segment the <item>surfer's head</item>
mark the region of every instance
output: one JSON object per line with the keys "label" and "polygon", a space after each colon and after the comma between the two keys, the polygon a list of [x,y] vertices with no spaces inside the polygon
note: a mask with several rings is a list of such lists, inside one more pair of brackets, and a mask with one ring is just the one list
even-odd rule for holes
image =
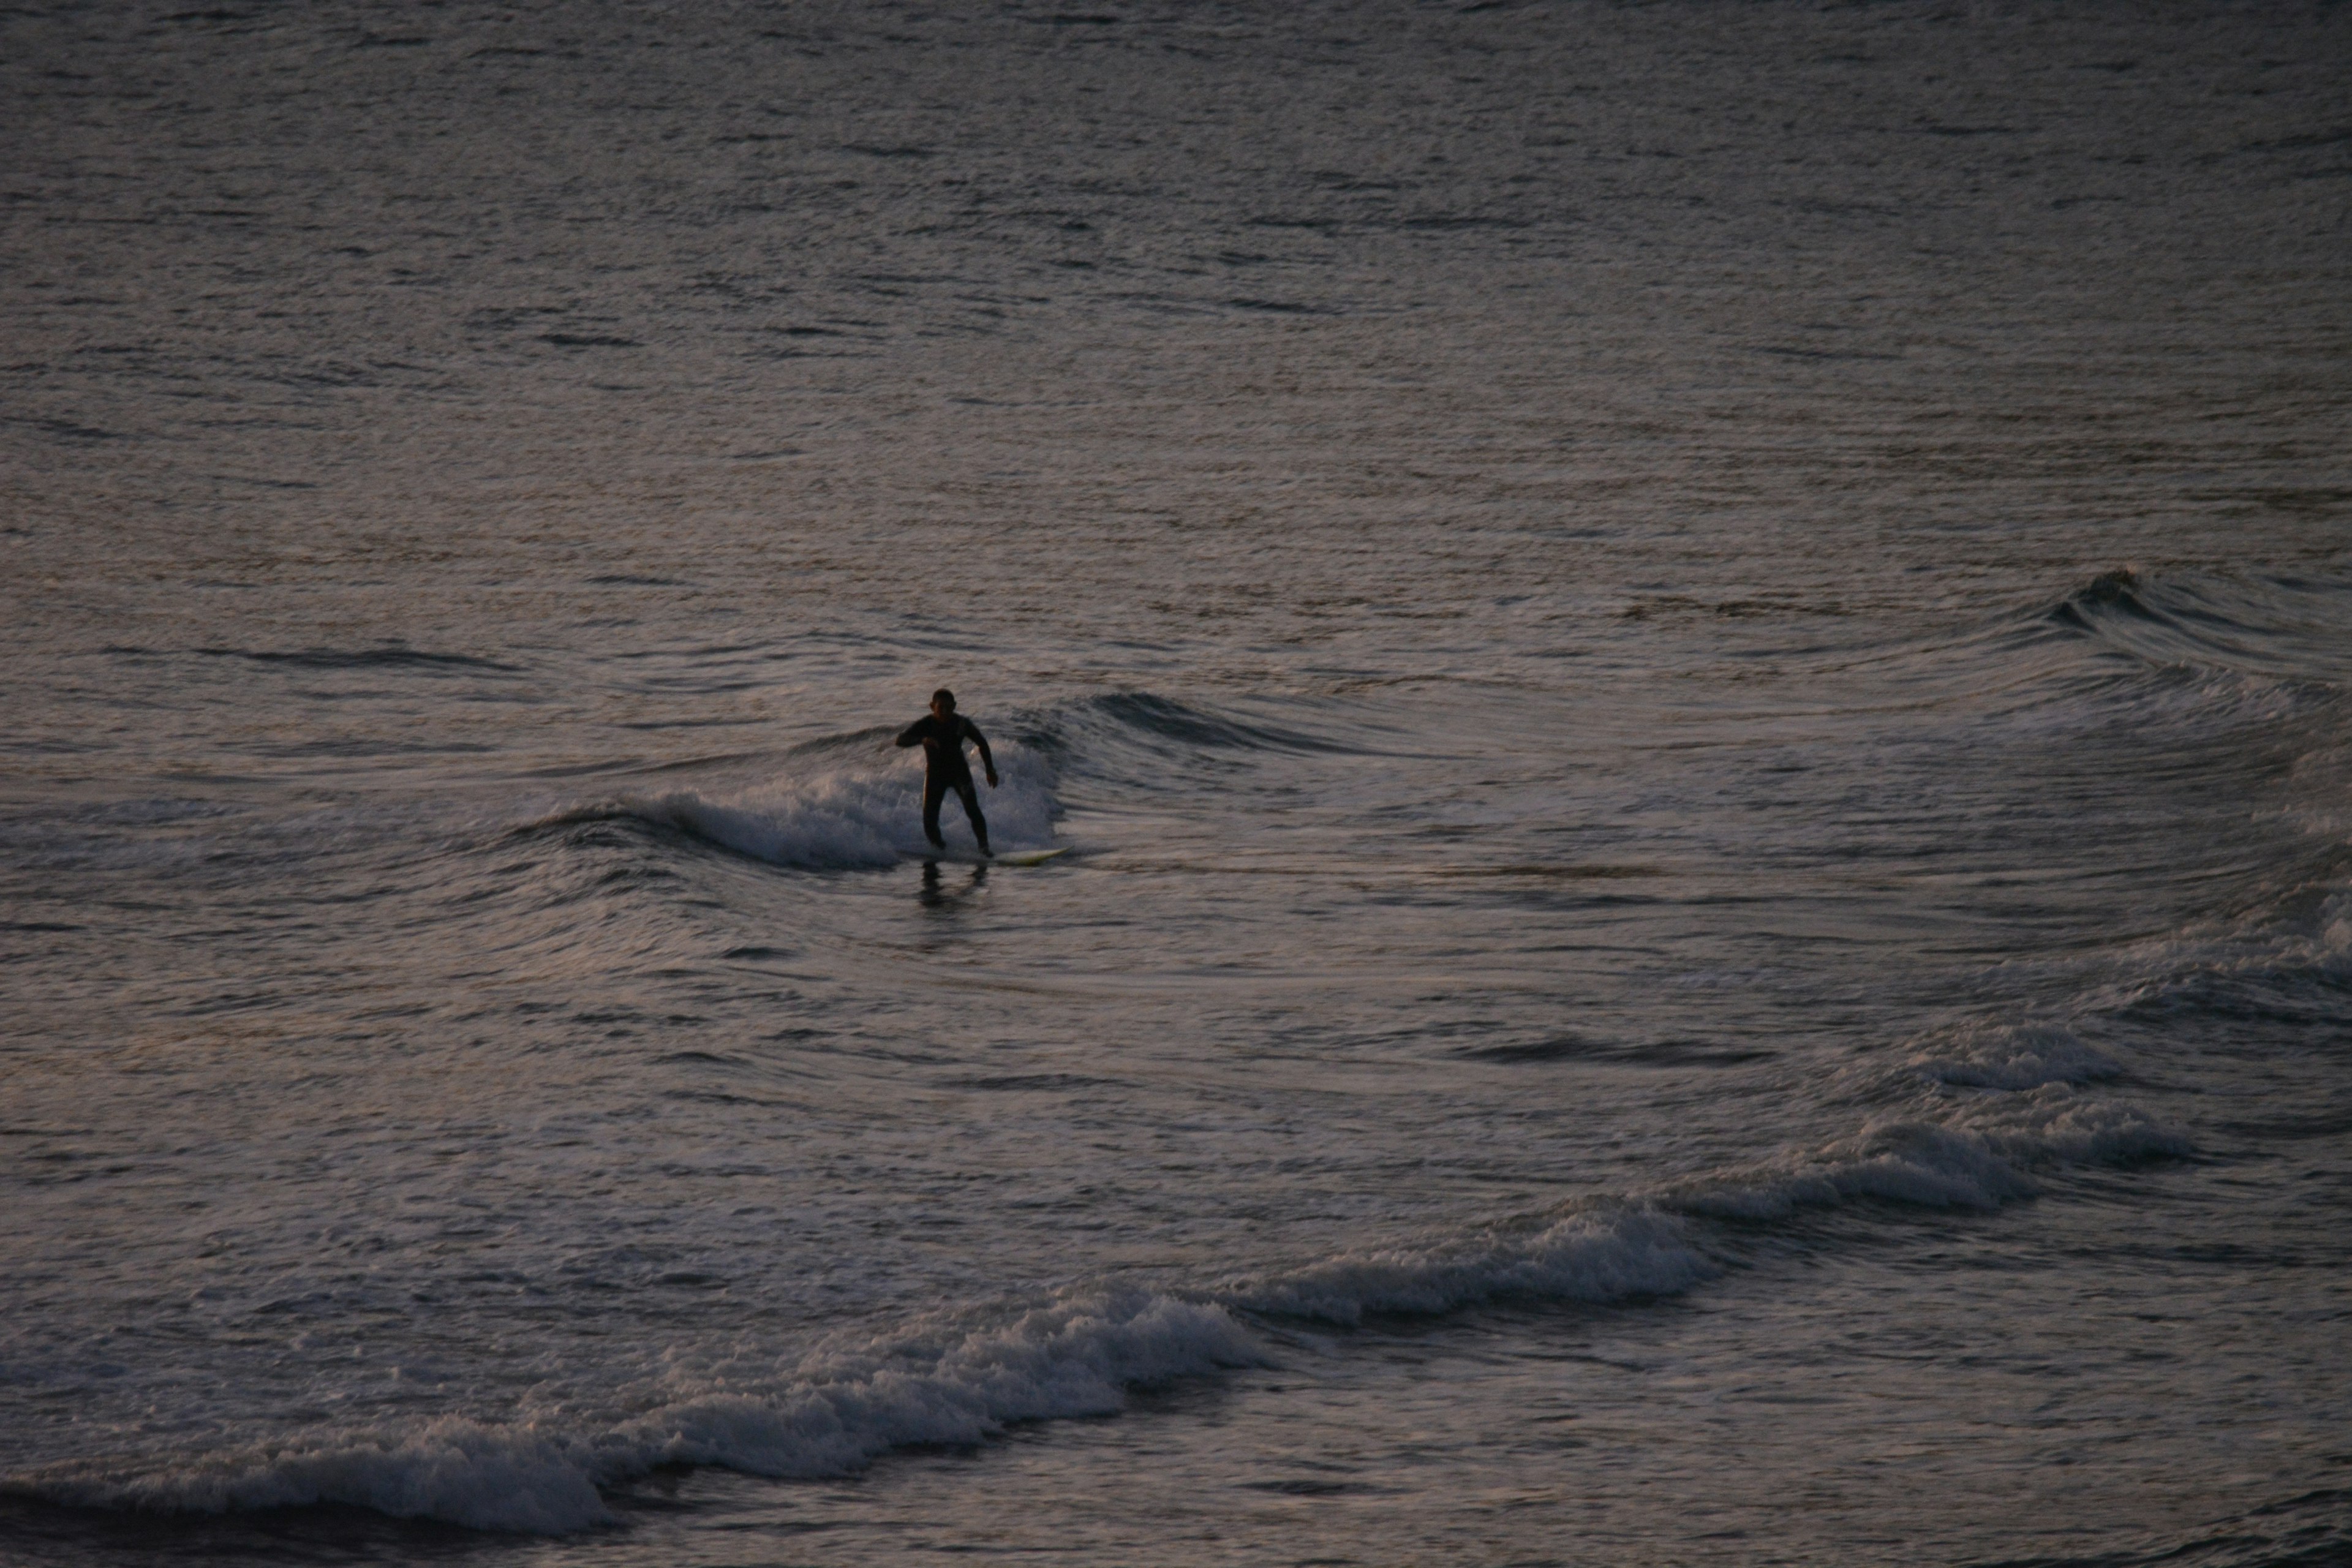
{"label": "surfer's head", "polygon": [[956,708],[956,700],[950,689],[941,687],[932,694],[930,704],[931,712],[943,719],[953,713]]}

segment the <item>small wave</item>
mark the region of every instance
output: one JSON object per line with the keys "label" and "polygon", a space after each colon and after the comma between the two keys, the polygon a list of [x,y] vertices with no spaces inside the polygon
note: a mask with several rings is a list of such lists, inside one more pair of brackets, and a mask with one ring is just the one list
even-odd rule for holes
{"label": "small wave", "polygon": [[973,1444],[1000,1432],[1009,1423],[1111,1414],[1124,1407],[1126,1392],[1238,1367],[1269,1364],[1266,1347],[1223,1306],[1157,1292],[1074,1293],[992,1328],[970,1331],[942,1318],[937,1339],[908,1338],[826,1351],[780,1390],[696,1395],[648,1412],[615,1433],[634,1468],[669,1463],[718,1464],[763,1476],[816,1476],[845,1473],[889,1448],[919,1444]]}
{"label": "small wave", "polygon": [[[688,788],[564,807],[525,825],[519,832],[535,833],[586,822],[632,819],[667,827],[736,853],[782,866],[808,869],[839,869],[888,866],[927,847],[921,830],[921,769],[898,761],[814,771],[719,797]],[[999,849],[1041,847],[1050,842],[1056,801],[1029,757],[1008,746],[998,756],[1002,787],[981,790],[992,845]],[[952,797],[942,811],[942,830],[951,846],[971,844],[971,829]]]}
{"label": "small wave", "polygon": [[1498,1232],[1462,1242],[1342,1253],[1303,1269],[1232,1287],[1226,1296],[1237,1307],[1258,1313],[1354,1324],[1369,1314],[1438,1315],[1497,1300],[1513,1298],[1603,1303],[1676,1294],[1719,1271],[1670,1217],[1638,1205],[1611,1211],[1578,1213],[1525,1237]]}
{"label": "small wave", "polygon": [[2352,584],[2298,578],[2245,578],[2197,575],[2147,577],[2125,568],[2104,574],[2062,597],[2041,613],[2042,621],[2160,668],[2185,666],[2339,684],[2352,678]]}
{"label": "small wave", "polygon": [[1934,1206],[1990,1207],[2037,1189],[2030,1172],[2056,1164],[2114,1163],[2189,1152],[2186,1141],[2129,1109],[2078,1100],[2048,1085],[1969,1123],[1876,1122],[1853,1138],[1744,1172],[1475,1235],[1349,1252],[1195,1295],[1076,1289],[993,1325],[944,1313],[888,1338],[837,1342],[789,1367],[679,1367],[643,1393],[640,1411],[587,1429],[551,1420],[500,1423],[452,1416],[331,1437],[258,1444],[180,1462],[74,1461],[6,1479],[0,1494],[68,1505],[157,1512],[216,1512],[337,1503],[489,1531],[561,1535],[611,1521],[605,1492],[667,1465],[700,1465],[782,1479],[849,1474],[894,1447],[981,1443],[1018,1422],[1115,1414],[1131,1391],[1276,1362],[1250,1319],[1300,1319],[1352,1326],[1373,1315],[1439,1316],[1505,1299],[1611,1305],[1675,1295],[1727,1269],[1696,1227],[1711,1220],[1772,1221],[1803,1206],[1873,1198]]}
{"label": "small wave", "polygon": [[920,836],[891,831],[890,821],[919,815],[919,801],[913,789],[837,778],[814,781],[793,798],[755,803],[730,803],[714,800],[692,790],[623,801],[623,812],[671,827],[740,854],[781,865],[812,868],[866,867],[896,864],[901,848],[919,847]]}
{"label": "small wave", "polygon": [[[875,729],[820,736],[795,743],[783,762],[784,775],[769,784],[719,792],[698,788],[626,795],[559,807],[520,826],[527,835],[593,821],[634,819],[674,829],[734,852],[780,865],[816,870],[879,867],[922,851],[919,760],[888,748],[891,730]],[[1086,699],[1013,715],[992,730],[1003,787],[980,791],[995,848],[1045,848],[1062,808],[1055,789],[1061,771],[1070,765],[1138,784],[1160,784],[1171,776],[1167,759],[1176,750],[1346,752],[1355,748],[1293,728],[1244,721],[1148,693],[1129,692]],[[950,799],[940,819],[951,848],[972,846],[960,804]]]}
{"label": "small wave", "polygon": [[1858,1134],[1754,1166],[1681,1184],[1659,1194],[1659,1202],[1679,1213],[1751,1222],[1782,1219],[1799,1209],[1874,1199],[1926,1207],[1990,1209],[2042,1191],[2036,1173],[2053,1167],[2126,1163],[2190,1154],[2194,1147],[2185,1134],[2127,1105],[2079,1098],[2061,1084],[2050,1084],[1969,1110],[1948,1121],[1903,1115],[1874,1119]]}
{"label": "small wave", "polygon": [[2049,1084],[2078,1084],[2116,1078],[2124,1072],[2123,1065],[2111,1055],[2083,1041],[2074,1031],[2059,1025],[1969,1026],[1937,1041],[1935,1047],[1915,1054],[1906,1065],[1909,1070],[1936,1082],[1955,1086],[2014,1091],[2038,1088]]}
{"label": "small wave", "polygon": [[219,1513],[341,1503],[403,1519],[432,1519],[487,1531],[559,1535],[606,1521],[612,1517],[575,1443],[529,1426],[499,1426],[451,1417],[315,1446],[276,1444],[149,1470],[95,1464],[60,1466],[8,1479],[0,1489],[11,1495],[69,1506],[148,1513]]}
{"label": "small wave", "polygon": [[2047,611],[2047,619],[2086,631],[2095,629],[2101,616],[2113,612],[2149,621],[2161,619],[2151,611],[2141,593],[2141,578],[2128,567],[2103,574],[2067,595]]}
{"label": "small wave", "polygon": [[[887,748],[887,729],[819,737],[793,746],[784,776],[773,783],[720,793],[692,787],[569,805],[524,824],[520,832],[536,833],[587,822],[631,819],[663,826],[769,863],[812,870],[884,867],[922,850],[919,763]],[[1351,748],[1301,731],[1237,719],[1148,693],[1129,692],[1086,699],[1013,717],[994,742],[1003,787],[980,791],[993,845],[998,849],[1046,847],[1061,807],[1054,788],[1059,770],[1073,762],[1117,776],[1164,780],[1170,749],[1339,752]],[[958,803],[948,801],[941,824],[951,848],[971,847],[970,830]]]}
{"label": "small wave", "polygon": [[1347,732],[1332,732],[1322,716],[1286,706],[1278,722],[1143,691],[1123,691],[1049,704],[1020,715],[1013,730],[1037,756],[1055,769],[1126,792],[1182,789],[1204,768],[1223,770],[1290,757],[1323,754],[1350,755],[1371,752],[1381,737],[1380,726],[1360,717],[1347,722]]}
{"label": "small wave", "polygon": [[155,1512],[217,1512],[338,1503],[488,1531],[547,1534],[573,1532],[612,1520],[602,1491],[669,1464],[709,1465],[778,1479],[845,1474],[895,1447],[979,1443],[1016,1422],[1112,1414],[1124,1406],[1127,1391],[1268,1361],[1264,1345],[1222,1306],[1139,1292],[1059,1300],[993,1328],[835,1348],[772,1382],[728,1378],[587,1435],[548,1422],[494,1423],[456,1417],[385,1427],[337,1440],[259,1445],[162,1468],[71,1463],[9,1479],[6,1493],[68,1505]]}
{"label": "small wave", "polygon": [[2166,942],[2154,953],[2156,975],[2104,992],[2094,998],[2102,1010],[2122,1015],[2161,1016],[2195,1012],[2225,1018],[2270,1019],[2324,1025],[2341,1020],[2352,988],[2352,892],[2339,887],[2306,891],[2272,917],[2253,921],[2242,931]]}
{"label": "small wave", "polygon": [[[1504,1300],[1616,1305],[1676,1295],[1734,1268],[1721,1224],[1772,1223],[1802,1208],[1874,1200],[1935,1207],[1990,1208],[2040,1190],[2040,1173],[2057,1167],[2126,1163],[2190,1152],[2186,1138],[2132,1108],[2079,1096],[2060,1081],[1967,1102],[1948,1119],[1881,1118],[1845,1138],[1738,1171],[1416,1242],[1352,1249],[1197,1291],[1068,1289],[1030,1309],[977,1321],[972,1312],[944,1311],[881,1337],[838,1340],[792,1363],[675,1362],[661,1376],[624,1392],[613,1415],[499,1422],[452,1416],[316,1437],[260,1443],[191,1458],[70,1461],[0,1480],[0,1495],[116,1510],[197,1513],[339,1503],[488,1531],[559,1535],[610,1521],[606,1492],[667,1465],[713,1466],[771,1478],[813,1478],[851,1473],[894,1447],[982,1443],[1015,1422],[1110,1415],[1132,1391],[1276,1362],[1270,1331],[1285,1319],[1352,1326],[1377,1315],[1435,1317]],[[2047,1060],[2062,1043],[2015,1030]]]}
{"label": "small wave", "polygon": [[1229,1287],[1218,1297],[1241,1310],[1351,1324],[1370,1314],[1438,1315],[1504,1298],[1608,1303],[1675,1295],[1724,1269],[1688,1220],[1773,1221],[1804,1209],[1873,1199],[1926,1207],[1989,1209],[2042,1190],[2039,1175],[2055,1168],[2126,1164],[2193,1153],[2186,1135],[2130,1106],[2078,1096],[2063,1082],[2044,1081],[2030,1089],[1964,1106],[1946,1120],[1922,1115],[1877,1118],[1852,1136],[1759,1163],[1577,1210],[1542,1224],[1493,1229],[1470,1237],[1339,1254],[1307,1268]]}
{"label": "small wave", "polygon": [[1293,728],[1244,720],[1146,692],[1123,692],[1092,698],[1072,705],[1060,716],[1066,724],[1081,731],[1097,727],[1105,721],[1132,734],[1174,742],[1189,747],[1227,750],[1346,752],[1362,749]]}
{"label": "small wave", "polygon": [[1437,1314],[1507,1296],[1602,1302],[1675,1293],[1716,1272],[1670,1217],[1639,1209],[1569,1216],[1528,1237],[1340,1255],[1304,1269],[1195,1299],[1158,1292],[1073,1292],[995,1325],[973,1329],[946,1316],[888,1339],[836,1344],[772,1375],[734,1366],[678,1372],[677,1395],[591,1432],[551,1421],[493,1422],[458,1417],[392,1425],[361,1434],[251,1446],[175,1464],[73,1462],[8,1479],[1,1492],[71,1506],[167,1513],[223,1512],[336,1503],[492,1531],[564,1534],[612,1521],[604,1492],[667,1465],[703,1465],[780,1479],[849,1474],[893,1447],[982,1443],[1017,1422],[1109,1415],[1123,1409],[1129,1392],[1275,1360],[1245,1313],[1352,1323],[1371,1313]]}

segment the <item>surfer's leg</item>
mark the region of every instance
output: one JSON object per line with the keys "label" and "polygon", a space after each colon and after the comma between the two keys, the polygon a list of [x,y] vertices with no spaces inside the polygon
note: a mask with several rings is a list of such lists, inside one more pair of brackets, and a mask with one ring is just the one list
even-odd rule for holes
{"label": "surfer's leg", "polygon": [[976,787],[968,776],[956,785],[962,805],[972,826],[981,854],[987,855],[993,853],[990,850],[987,826],[978,801]]}
{"label": "surfer's leg", "polygon": [[936,774],[927,774],[923,800],[923,826],[926,837],[934,847],[945,847],[940,820],[940,808],[948,785],[947,780]]}

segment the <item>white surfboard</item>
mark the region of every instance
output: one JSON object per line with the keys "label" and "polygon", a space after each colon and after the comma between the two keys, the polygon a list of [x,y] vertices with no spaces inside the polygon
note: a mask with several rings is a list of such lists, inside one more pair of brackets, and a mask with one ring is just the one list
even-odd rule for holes
{"label": "white surfboard", "polygon": [[1068,845],[1041,849],[1007,850],[990,857],[982,856],[976,850],[954,849],[915,851],[901,851],[902,859],[913,861],[933,861],[980,866],[1032,867],[1050,861],[1068,852]]}

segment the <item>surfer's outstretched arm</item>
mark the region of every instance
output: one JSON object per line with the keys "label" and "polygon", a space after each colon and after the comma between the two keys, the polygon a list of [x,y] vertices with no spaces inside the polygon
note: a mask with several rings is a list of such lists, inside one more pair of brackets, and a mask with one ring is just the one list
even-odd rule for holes
{"label": "surfer's outstretched arm", "polygon": [[897,748],[908,748],[922,743],[922,729],[927,721],[919,720],[898,733],[894,743]]}

